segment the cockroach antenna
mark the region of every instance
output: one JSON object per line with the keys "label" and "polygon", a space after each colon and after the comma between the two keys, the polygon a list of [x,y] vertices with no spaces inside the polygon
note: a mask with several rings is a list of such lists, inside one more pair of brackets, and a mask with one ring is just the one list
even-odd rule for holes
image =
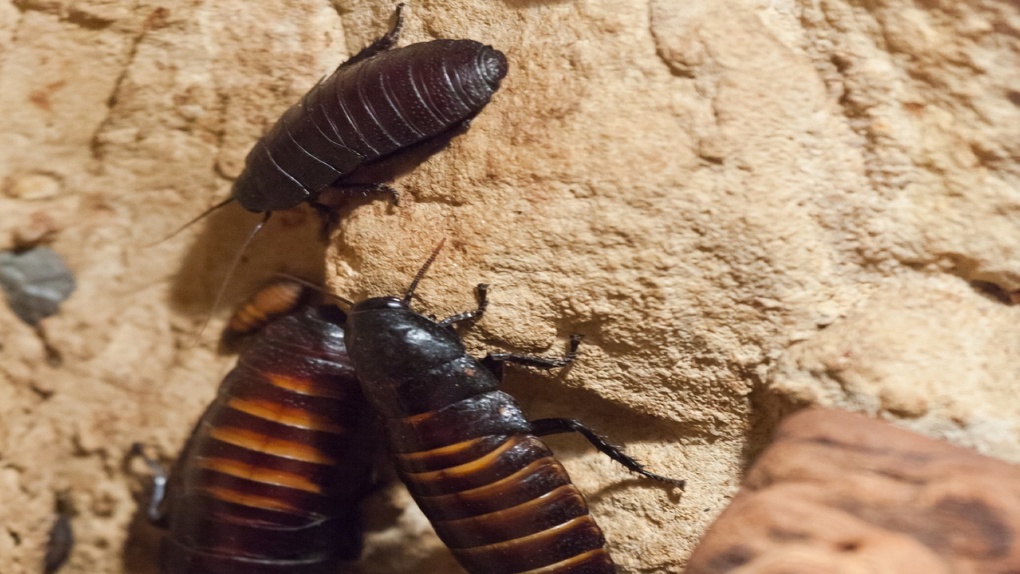
{"label": "cockroach antenna", "polygon": [[273,212],[265,212],[263,218],[253,229],[235,255],[228,268],[227,273],[216,293],[215,297],[208,313],[191,346],[194,347],[201,339],[201,337],[212,318],[213,313],[225,294],[226,288],[237,268],[243,255],[256,236],[264,227],[269,220]]}
{"label": "cockroach antenna", "polygon": [[194,224],[202,220],[210,215],[214,212],[236,200],[233,196],[214,205],[181,226],[171,233],[156,241],[142,246],[148,248],[164,242],[173,238]]}
{"label": "cockroach antenna", "polygon": [[418,284],[433,262],[434,262],[445,243],[446,238],[443,238],[435,248],[430,256],[418,271],[407,290],[402,300],[403,305],[409,306],[411,299]]}

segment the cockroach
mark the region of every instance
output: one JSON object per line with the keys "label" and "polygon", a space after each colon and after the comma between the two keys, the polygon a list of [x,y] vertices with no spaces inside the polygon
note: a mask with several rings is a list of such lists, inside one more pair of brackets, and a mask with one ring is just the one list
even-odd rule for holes
{"label": "cockroach", "polygon": [[343,339],[345,314],[336,306],[306,304],[265,325],[241,352],[236,366],[223,380],[216,399],[201,417],[169,477],[150,459],[157,476],[148,514],[151,520],[169,528],[160,553],[162,574],[221,574],[243,572],[253,574],[334,574],[339,561],[358,557],[362,535],[357,504],[369,488],[371,435],[366,429],[368,408],[355,377]]}
{"label": "cockroach", "polygon": [[[397,197],[393,189],[381,183],[390,177],[384,166],[399,165],[403,155],[422,150],[438,151],[427,144],[433,140],[444,142],[466,129],[472,119],[488,104],[509,67],[504,53],[473,40],[432,40],[394,49],[403,24],[402,3],[396,7],[393,27],[383,36],[340,65],[330,76],[319,81],[300,101],[288,109],[248,153],[243,170],[233,184],[231,196],[196,219],[235,200],[248,211],[266,213],[263,223],[273,211],[292,208],[306,202],[321,208],[318,198],[327,188],[359,193],[378,191]],[[360,176],[367,170],[374,180],[365,182]]]}
{"label": "cockroach", "polygon": [[382,182],[391,178],[394,170],[405,168],[409,159],[420,162],[470,125],[470,121],[487,105],[508,71],[508,61],[501,51],[473,40],[432,40],[394,49],[403,23],[402,4],[397,5],[392,29],[343,63],[330,76],[318,82],[300,101],[288,109],[248,153],[243,171],[233,183],[231,196],[178,229],[172,236],[217,209],[235,201],[248,211],[266,214],[252,230],[227,270],[229,278],[247,247],[275,211],[292,208],[306,202],[324,214],[324,232],[332,223],[333,211],[318,200],[326,189],[363,194],[375,192],[389,194],[396,203],[396,191]]}
{"label": "cockroach", "polygon": [[588,511],[587,502],[539,436],[578,431],[599,450],[638,474],[682,488],[685,482],[649,472],[644,467],[577,420],[558,418],[528,421],[513,398],[498,389],[499,379],[494,369],[508,361],[547,369],[572,363],[580,337],[572,336],[569,354],[555,359],[493,353],[480,362],[468,354],[452,325],[480,318],[486,307],[487,286],[478,285],[479,308],[437,322],[410,309],[410,301],[416,285],[438,253],[438,248],[415,278],[404,297],[367,298],[351,307],[344,332],[348,352],[367,400],[382,417],[397,471],[444,543],[468,572],[477,574],[544,573],[613,573],[614,564],[606,549],[604,536]]}

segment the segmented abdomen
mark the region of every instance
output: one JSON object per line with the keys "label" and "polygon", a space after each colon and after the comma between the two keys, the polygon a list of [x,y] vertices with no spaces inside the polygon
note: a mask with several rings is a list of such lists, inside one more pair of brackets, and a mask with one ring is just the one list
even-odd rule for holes
{"label": "segmented abdomen", "polygon": [[360,530],[356,506],[366,487],[369,472],[367,434],[361,431],[362,415],[367,410],[342,340],[342,314],[328,307],[310,308],[270,324],[240,357],[237,366],[224,378],[218,396],[198,424],[174,475],[179,488],[171,491],[170,533],[163,549],[162,564],[164,574],[223,574],[229,572],[315,574],[335,573],[337,561],[355,557],[360,550]]}
{"label": "segmented abdomen", "polygon": [[306,109],[321,104],[325,110],[332,106],[334,113],[325,117],[331,129],[328,135],[369,161],[444,132],[477,113],[489,101],[506,69],[506,61],[501,52],[472,40],[434,40],[384,52],[347,70],[342,70],[308,94]]}
{"label": "segmented abdomen", "polygon": [[[509,419],[520,417],[517,405],[510,396],[498,391],[472,397],[439,411],[387,421],[395,463],[406,485],[444,543],[450,548],[460,563],[471,573],[498,574],[526,573],[533,574],[604,574],[616,572],[601,531],[588,512],[587,504],[561,465],[539,438],[508,429],[506,434],[499,433],[500,419],[492,416],[495,411]],[[451,429],[450,409],[457,412],[456,422]]]}
{"label": "segmented abdomen", "polygon": [[301,202],[295,197],[313,198],[324,188],[350,174],[360,166],[449,131],[475,115],[487,104],[507,69],[506,57],[499,51],[471,40],[434,40],[382,52],[349,66],[342,65],[330,76],[318,84],[297,104],[291,107],[249,153],[244,171],[235,183],[234,195],[243,206],[253,211],[268,211],[292,207]]}
{"label": "segmented abdomen", "polygon": [[231,316],[222,336],[223,345],[230,348],[238,341],[256,332],[272,321],[294,310],[308,300],[311,292],[301,283],[292,279],[280,277],[269,281],[244,302]]}

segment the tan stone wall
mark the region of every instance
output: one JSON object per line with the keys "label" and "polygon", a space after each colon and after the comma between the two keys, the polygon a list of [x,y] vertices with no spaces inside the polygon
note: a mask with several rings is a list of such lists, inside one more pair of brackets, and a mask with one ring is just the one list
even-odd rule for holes
{"label": "tan stone wall", "polygon": [[[201,343],[192,344],[232,255],[258,217],[232,206],[172,240],[146,247],[224,196],[257,135],[321,76],[384,30],[393,4],[364,0],[217,1],[21,0],[0,4],[0,249],[41,239],[62,254],[76,273],[79,288],[43,331],[60,360],[49,359],[41,337],[0,306],[0,563],[5,574],[37,573],[56,493],[69,493],[78,541],[66,573],[154,572],[155,535],[135,514],[144,468],[123,463],[131,442],[142,440],[172,458],[233,360],[215,355],[213,336],[229,306],[278,269],[322,279],[349,298],[401,290],[441,236],[449,243],[421,288],[420,310],[441,315],[471,307],[474,283],[492,284],[490,313],[467,336],[471,350],[560,351],[571,332],[586,335],[579,362],[568,371],[547,375],[513,370],[507,383],[531,415],[581,417],[657,471],[690,479],[684,495],[635,478],[573,437],[550,440],[589,499],[623,572],[678,572],[703,529],[725,505],[746,463],[781,413],[809,402],[869,412],[1008,460],[1019,461],[1020,310],[986,294],[990,284],[1005,292],[1020,289],[1020,10],[1010,1],[924,2],[598,0],[580,1],[410,2],[404,43],[440,37],[472,37],[506,51],[512,68],[501,90],[466,135],[396,185],[404,194],[398,209],[379,202],[354,205],[325,251],[311,211],[280,213],[248,253]],[[442,571],[451,562],[398,486],[374,496],[367,556],[352,572]]]}

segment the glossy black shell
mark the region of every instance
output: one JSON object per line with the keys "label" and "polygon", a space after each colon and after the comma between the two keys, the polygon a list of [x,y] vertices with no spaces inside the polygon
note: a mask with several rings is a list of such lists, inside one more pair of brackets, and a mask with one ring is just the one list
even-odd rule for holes
{"label": "glossy black shell", "polygon": [[508,574],[537,571],[547,574],[608,574],[616,571],[601,531],[590,514],[585,500],[547,446],[533,434],[533,428],[511,395],[499,390],[496,376],[466,352],[456,332],[415,312],[397,298],[374,298],[356,304],[349,314],[344,333],[348,352],[367,400],[382,415],[396,470],[438,534],[464,568],[471,574]]}

